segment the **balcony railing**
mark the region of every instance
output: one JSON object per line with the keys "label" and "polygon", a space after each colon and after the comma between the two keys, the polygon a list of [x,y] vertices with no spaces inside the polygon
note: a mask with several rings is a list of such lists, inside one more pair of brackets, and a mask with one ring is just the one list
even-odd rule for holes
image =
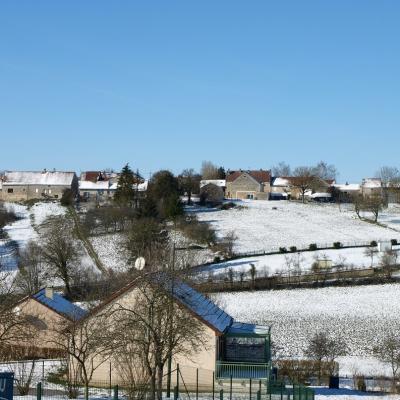
{"label": "balcony railing", "polygon": [[245,380],[252,379],[261,380],[265,380],[269,379],[270,373],[270,364],[266,363],[253,364],[236,362],[237,363],[218,361],[216,363],[216,379],[224,379]]}

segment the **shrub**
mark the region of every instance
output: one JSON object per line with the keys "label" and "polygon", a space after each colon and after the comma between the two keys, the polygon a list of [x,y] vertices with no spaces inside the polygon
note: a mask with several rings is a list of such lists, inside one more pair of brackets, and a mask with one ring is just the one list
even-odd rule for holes
{"label": "shrub", "polygon": [[287,251],[286,247],[280,247],[279,250],[280,253],[287,253]]}
{"label": "shrub", "polygon": [[376,247],[377,246],[377,242],[374,240],[370,242],[370,247]]}
{"label": "shrub", "polygon": [[60,201],[62,206],[70,206],[73,204],[74,200],[74,194],[72,190],[70,189],[65,189],[62,194],[61,200]]}
{"label": "shrub", "polygon": [[333,246],[335,249],[340,249],[342,246],[341,242],[335,242],[334,241]]}
{"label": "shrub", "polygon": [[391,244],[393,245],[397,245],[398,243],[397,239],[391,239]]}
{"label": "shrub", "polygon": [[295,246],[291,246],[290,249],[291,252],[296,252],[297,251],[297,247]]}
{"label": "shrub", "polygon": [[309,245],[309,250],[314,251],[318,249],[318,247],[316,243],[313,243]]}
{"label": "shrub", "polygon": [[227,202],[229,203],[225,203],[221,205],[220,209],[223,210],[228,210],[232,208],[235,208],[236,206],[236,204],[232,202]]}
{"label": "shrub", "polygon": [[213,263],[219,263],[221,260],[220,256],[215,256],[213,261],[215,262]]}

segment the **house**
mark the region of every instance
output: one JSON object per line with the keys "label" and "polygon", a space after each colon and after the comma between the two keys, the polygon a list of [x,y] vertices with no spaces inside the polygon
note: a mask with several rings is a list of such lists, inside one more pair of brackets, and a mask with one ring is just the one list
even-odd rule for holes
{"label": "house", "polygon": [[71,189],[74,195],[78,195],[78,180],[75,172],[54,171],[47,171],[46,169],[42,171],[5,171],[2,184],[1,199],[4,201],[23,201],[37,199],[61,199],[63,192],[67,189]]}
{"label": "house", "polygon": [[81,201],[94,201],[99,202],[107,200],[113,196],[115,189],[111,189],[112,185],[111,181],[107,180],[100,180],[95,182],[88,180],[83,180],[85,181],[79,180],[79,193]]}
{"label": "house", "polygon": [[364,197],[375,196],[377,195],[382,196],[383,192],[382,186],[382,182],[380,178],[365,178],[362,180],[361,189],[361,193]]}
{"label": "house", "polygon": [[13,306],[13,311],[18,314],[24,316],[32,328],[36,333],[33,339],[28,343],[15,343],[14,348],[25,349],[29,358],[53,358],[63,356],[62,351],[56,344],[54,335],[57,328],[70,322],[79,320],[85,316],[87,312],[71,302],[58,293],[52,288],[43,288],[36,293],[25,297]]}
{"label": "house", "polygon": [[209,204],[214,205],[222,203],[224,199],[225,193],[226,184],[226,180],[200,180],[200,202],[203,204]]}
{"label": "house", "polygon": [[252,170],[246,171],[240,170],[238,171],[229,171],[226,178],[226,198],[235,199],[249,199],[268,200],[270,191],[271,176],[270,171],[264,170]]}
{"label": "house", "polygon": [[335,181],[331,179],[323,179],[313,176],[303,178],[298,176],[284,176],[282,177],[276,177],[272,178],[272,181],[270,197],[272,199],[286,199],[284,198],[300,200],[302,197],[302,192],[301,187],[303,186],[307,187],[304,196],[310,200],[323,202],[330,201],[332,197],[331,193],[332,187],[335,183]]}
{"label": "house", "polygon": [[[207,383],[211,385],[213,373],[216,380],[240,380],[252,378],[260,380],[268,380],[271,372],[270,327],[238,322],[211,300],[181,280],[170,277],[167,273],[150,273],[133,281],[123,288],[115,293],[107,300],[92,311],[86,318],[95,318],[102,315],[114,315],[117,309],[131,309],[137,311],[137,304],[141,302],[140,279],[144,279],[149,281],[164,292],[183,313],[187,313],[188,323],[191,317],[199,321],[205,343],[197,347],[196,353],[189,357],[178,354],[173,355],[172,363],[174,369],[179,363],[185,382],[195,382],[196,368],[210,372]],[[105,363],[97,356],[90,361],[91,365],[100,365],[93,373],[93,381],[105,381],[110,378],[110,363]],[[116,372],[111,378],[113,382],[117,382],[122,377]],[[116,366],[122,361],[115,359],[110,362]],[[115,321],[111,323],[113,327],[117,325]]]}
{"label": "house", "polygon": [[353,198],[361,193],[361,188],[360,184],[349,183],[347,182],[344,184],[334,184],[333,187],[332,193],[334,198],[341,202],[351,202]]}

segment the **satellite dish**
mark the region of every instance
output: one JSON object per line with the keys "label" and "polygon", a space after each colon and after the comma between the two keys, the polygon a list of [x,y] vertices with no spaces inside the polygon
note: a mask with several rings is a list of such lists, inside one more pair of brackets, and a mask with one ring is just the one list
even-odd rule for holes
{"label": "satellite dish", "polygon": [[140,270],[138,271],[143,270],[144,266],[145,268],[145,263],[146,263],[144,258],[142,257],[138,257],[135,262],[135,269]]}

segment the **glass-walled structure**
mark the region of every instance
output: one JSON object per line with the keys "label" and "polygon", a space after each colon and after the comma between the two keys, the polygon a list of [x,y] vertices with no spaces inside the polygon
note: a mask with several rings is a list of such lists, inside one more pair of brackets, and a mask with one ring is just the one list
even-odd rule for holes
{"label": "glass-walled structure", "polygon": [[227,330],[224,335],[217,338],[216,379],[231,379],[235,380],[246,379],[268,380],[270,375],[271,365],[270,342],[270,328],[265,326],[235,322]]}

